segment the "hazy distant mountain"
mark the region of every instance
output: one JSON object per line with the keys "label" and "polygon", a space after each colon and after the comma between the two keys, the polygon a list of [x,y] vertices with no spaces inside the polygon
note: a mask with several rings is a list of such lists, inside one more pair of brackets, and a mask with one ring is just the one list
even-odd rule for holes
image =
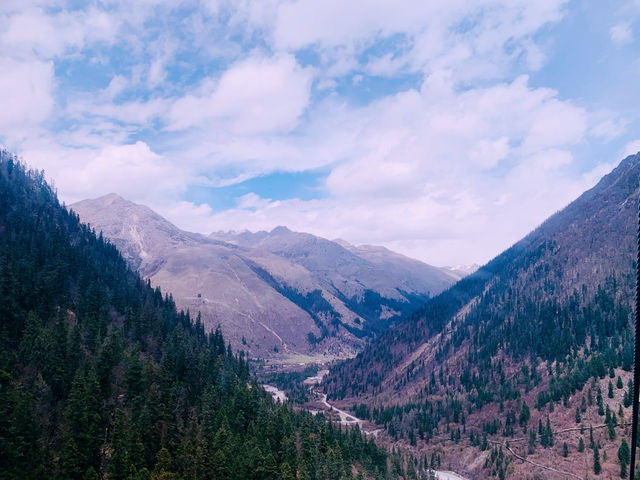
{"label": "hazy distant mountain", "polygon": [[445,266],[444,268],[449,271],[459,275],[463,278],[473,273],[479,269],[481,265],[475,264],[469,265],[463,265]]}
{"label": "hazy distant mountain", "polygon": [[182,231],[147,207],[130,202],[113,193],[101,198],[79,202],[71,206],[82,219],[114,243],[126,258],[142,275],[172,294],[178,306],[194,313],[200,311],[206,326],[214,327],[220,324],[226,337],[238,348],[248,350],[255,356],[275,356],[304,361],[300,355],[339,357],[352,355],[362,347],[366,338],[385,330],[392,321],[412,311],[459,279],[459,273],[433,267],[379,247],[357,247],[278,227],[271,232],[217,233],[207,236]]}
{"label": "hazy distant mountain", "polygon": [[[537,464],[547,465],[585,478],[591,474],[593,451],[577,452],[580,434],[589,445],[588,425],[607,425],[607,430],[595,429],[594,440],[614,459],[625,429],[616,427],[616,414],[629,419],[628,382],[633,359],[632,317],[635,280],[640,166],[640,154],[625,158],[613,172],[518,243],[429,302],[406,322],[388,331],[355,358],[334,369],[325,386],[334,398],[344,398],[346,404],[376,405],[376,411],[363,407],[358,413],[385,424],[391,438],[417,447],[442,452],[447,462],[474,478],[489,478],[491,473],[504,478],[568,478],[528,463],[504,461],[514,458],[505,447],[500,455],[488,448],[509,441],[511,450]],[[603,462],[603,473],[618,475],[620,466]],[[574,427],[587,426],[586,434]],[[562,453],[566,441],[568,454]]]}

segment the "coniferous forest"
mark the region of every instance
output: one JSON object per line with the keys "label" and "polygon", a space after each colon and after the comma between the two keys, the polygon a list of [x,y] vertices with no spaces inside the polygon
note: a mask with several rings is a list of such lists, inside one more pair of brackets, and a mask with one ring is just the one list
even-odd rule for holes
{"label": "coniferous forest", "polygon": [[6,151],[0,154],[0,479],[58,478],[91,480],[96,479],[312,479],[389,478],[386,453],[355,429],[345,433],[319,415],[293,411],[291,407],[275,404],[252,378],[246,358],[227,347],[220,331],[206,332],[199,318],[177,310],[171,297],[152,287],[127,267],[117,250],[58,202],[55,191],[44,181],[44,172],[31,171]]}

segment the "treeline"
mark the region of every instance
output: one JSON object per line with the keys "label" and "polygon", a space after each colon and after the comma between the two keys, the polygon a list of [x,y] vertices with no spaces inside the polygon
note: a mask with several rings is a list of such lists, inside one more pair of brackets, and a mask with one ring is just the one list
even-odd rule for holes
{"label": "treeline", "polygon": [[44,173],[29,170],[12,155],[0,151],[0,479],[227,479],[310,479],[389,478],[387,454],[356,430],[345,433],[319,416],[296,412],[285,406],[275,405],[250,375],[246,358],[232,353],[219,331],[207,333],[199,319],[177,310],[171,296],[162,294],[129,270],[117,250],[58,202],[55,192],[44,180]]}

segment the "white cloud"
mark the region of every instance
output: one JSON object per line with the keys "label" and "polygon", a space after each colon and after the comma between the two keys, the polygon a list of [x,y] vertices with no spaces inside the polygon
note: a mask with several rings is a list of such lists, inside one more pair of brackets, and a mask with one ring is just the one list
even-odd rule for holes
{"label": "white cloud", "polygon": [[312,69],[300,67],[292,55],[281,55],[273,58],[254,56],[234,64],[216,81],[204,81],[201,94],[189,95],[175,102],[169,115],[171,129],[178,130],[193,127],[208,127],[212,124],[217,127],[238,134],[247,134],[285,132],[294,128],[309,102],[312,77]]}
{"label": "white cloud", "polygon": [[[454,0],[447,2],[356,0],[351,2],[299,0],[178,0],[174,2],[106,0],[82,12],[33,3],[28,9],[4,2],[0,19],[0,130],[36,168],[45,168],[67,202],[115,191],[133,200],[148,204],[183,228],[205,232],[221,229],[268,229],[280,224],[330,237],[341,237],[356,243],[381,243],[436,264],[480,262],[517,239],[593,183],[610,165],[582,164],[573,153],[592,139],[607,142],[622,135],[633,122],[616,120],[616,112],[594,113],[584,102],[568,100],[552,88],[532,87],[527,74],[544,66],[554,47],[550,34],[538,35],[541,27],[564,17],[567,0]],[[224,186],[276,171],[299,172],[322,167],[327,174],[323,198],[309,201],[295,199],[273,200],[251,193],[239,197],[236,208],[216,214],[209,205],[185,201],[183,193],[189,185]],[[397,74],[422,79],[422,85],[398,93]],[[98,78],[77,86],[75,75],[85,67]],[[613,42],[624,43],[632,33],[627,23],[628,31],[611,32]],[[111,57],[113,44],[129,52],[126,59]],[[640,144],[632,141],[625,150],[640,149]],[[53,74],[62,58],[66,67]],[[386,85],[377,92],[376,82]]]}
{"label": "white cloud", "polygon": [[[292,156],[302,151],[297,166],[304,169],[323,157],[342,160],[332,167],[326,182],[329,198],[311,201],[291,200],[272,201],[250,193],[241,198],[236,208],[215,214],[202,222],[210,230],[248,228],[252,230],[269,229],[281,224],[333,238],[340,237],[356,243],[382,243],[435,264],[481,261],[507,247],[595,182],[595,175],[574,176],[575,162],[569,149],[584,140],[588,116],[584,110],[558,98],[555,90],[529,88],[526,76],[507,83],[455,93],[446,82],[446,73],[428,78],[420,91],[406,91],[359,109],[345,109],[342,104],[328,101],[322,114],[312,118],[303,147],[293,148]],[[281,146],[265,145],[262,154],[279,159],[284,167],[292,162]],[[235,149],[235,154],[250,155],[256,146],[250,146],[245,153]],[[500,167],[504,173],[497,175],[491,171]]]}
{"label": "white cloud", "polygon": [[175,198],[185,187],[189,180],[190,172],[156,154],[143,142],[116,146],[105,146],[99,149],[84,149],[80,150],[60,149],[56,150],[50,145],[44,145],[45,149],[24,150],[24,155],[32,165],[45,169],[47,177],[53,179],[62,199],[69,204],[89,197],[94,198],[108,193],[115,192],[133,201],[141,201],[151,205],[166,202],[166,198]]}
{"label": "white cloud", "polygon": [[[610,141],[621,136],[626,131],[627,125],[627,120],[616,118],[607,118],[597,123],[590,129],[589,133],[594,136],[601,139],[606,142]],[[610,114],[606,116],[612,117],[615,115]]]}
{"label": "white cloud", "polygon": [[610,28],[610,37],[613,43],[617,46],[623,46],[628,44],[633,41],[633,34],[631,26],[629,23],[620,23]]}
{"label": "white cloud", "polygon": [[129,83],[128,79],[122,75],[114,75],[108,85],[104,90],[104,94],[107,100],[112,100],[125,90]]}
{"label": "white cloud", "polygon": [[[517,0],[506,3],[491,0],[481,1],[428,2],[412,0],[389,2],[381,0],[344,2],[333,0],[318,3],[311,0],[300,0],[281,4],[273,28],[273,42],[276,48],[295,50],[312,46],[324,53],[324,63],[330,66],[363,51],[377,42],[398,35],[406,37],[403,51],[393,57],[387,52],[368,61],[367,70],[374,75],[392,75],[403,70],[430,72],[443,69],[454,69],[460,80],[477,77],[493,77],[502,75],[510,62],[522,55],[530,69],[539,69],[546,55],[529,37],[543,25],[562,18],[565,0],[548,0],[535,2]],[[510,53],[504,51],[508,42]]]}
{"label": "white cloud", "polygon": [[119,26],[115,16],[92,7],[82,12],[69,13],[64,10],[56,14],[49,14],[39,8],[25,9],[5,19],[6,25],[0,24],[0,44],[4,51],[13,55],[19,54],[26,55],[34,54],[44,58],[50,58],[64,54],[69,49],[82,49],[89,42],[110,42],[115,40],[117,30]]}
{"label": "white cloud", "polygon": [[158,212],[162,212],[163,216],[173,223],[188,231],[197,231],[205,233],[210,233],[216,230],[215,224],[212,220],[212,210],[210,206],[206,204],[201,204],[197,205],[192,202],[182,201],[171,201],[167,202],[167,199],[156,199],[155,203],[150,203],[147,205]]}
{"label": "white cloud", "polygon": [[623,156],[625,157],[630,155],[634,155],[640,152],[640,139],[638,139],[627,143],[624,148],[624,151]]}
{"label": "white cloud", "polygon": [[20,62],[0,57],[0,106],[0,130],[6,135],[14,136],[19,138],[24,136],[31,128],[49,117],[53,107],[54,68],[52,62],[30,61]]}

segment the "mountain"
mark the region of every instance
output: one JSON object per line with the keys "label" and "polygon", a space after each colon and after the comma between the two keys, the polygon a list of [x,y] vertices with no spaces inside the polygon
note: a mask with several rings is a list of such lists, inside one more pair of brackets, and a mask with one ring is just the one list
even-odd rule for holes
{"label": "mountain", "polygon": [[[476,478],[559,478],[591,476],[596,455],[604,474],[620,474],[617,451],[627,432],[622,422],[630,416],[630,395],[628,387],[633,360],[632,318],[635,281],[640,164],[640,154],[627,157],[599,183],[502,254],[427,303],[398,328],[392,328],[352,360],[335,367],[324,384],[329,396],[351,406],[357,403],[356,413],[385,425],[389,439],[424,453],[437,453],[459,471]],[[580,451],[580,438],[588,447]]]}
{"label": "mountain", "polygon": [[234,347],[246,350],[253,356],[299,362],[352,356],[361,349],[367,338],[377,335],[400,317],[414,310],[432,296],[442,291],[460,278],[459,274],[430,266],[378,247],[355,247],[279,227],[269,232],[217,233],[207,236],[182,231],[148,208],[128,201],[114,194],[76,203],[70,207],[117,246],[132,267],[171,294],[179,307],[194,313],[201,312],[203,322],[209,330],[219,325]]}
{"label": "mountain", "polygon": [[131,271],[115,247],[78,220],[77,216],[60,205],[52,188],[43,181],[44,172],[29,171],[12,156],[0,150],[0,398],[0,479],[141,480],[279,480],[301,478],[324,478],[334,480],[381,477],[396,478],[401,474],[389,471],[386,453],[355,430],[346,433],[327,422],[325,416],[294,411],[286,405],[275,404],[251,376],[246,359],[227,348],[219,331],[206,333],[201,323],[176,310],[173,301]]}

